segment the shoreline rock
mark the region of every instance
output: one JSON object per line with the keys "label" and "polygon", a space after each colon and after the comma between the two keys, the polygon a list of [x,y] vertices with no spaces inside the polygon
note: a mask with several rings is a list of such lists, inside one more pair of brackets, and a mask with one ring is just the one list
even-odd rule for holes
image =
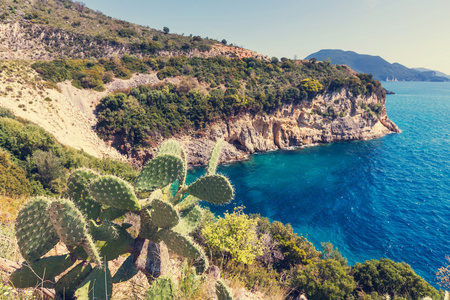
{"label": "shoreline rock", "polygon": [[[220,159],[220,163],[247,159],[250,154],[276,150],[285,150],[342,141],[363,140],[378,138],[387,134],[400,132],[397,126],[386,116],[385,98],[380,99],[376,96],[364,97],[354,97],[345,90],[338,93],[319,95],[310,102],[304,102],[297,104],[286,104],[272,113],[267,115],[260,114],[254,115],[248,113],[222,121],[211,124],[206,128],[199,131],[173,137],[182,144],[187,151],[190,166],[205,165],[209,156],[209,151],[219,137],[225,141]],[[136,165],[141,165],[154,156],[157,147],[138,150],[133,149],[129,146],[121,145],[118,149],[129,156]],[[379,110],[378,114],[367,108],[370,106],[375,108],[378,104]],[[335,112],[332,116],[326,114],[330,109]],[[120,145],[120,141],[116,140],[112,144],[116,146]]]}

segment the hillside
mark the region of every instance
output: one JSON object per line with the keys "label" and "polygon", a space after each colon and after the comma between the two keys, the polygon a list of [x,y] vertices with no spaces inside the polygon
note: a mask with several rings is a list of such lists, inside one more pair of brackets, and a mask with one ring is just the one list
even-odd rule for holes
{"label": "hillside", "polygon": [[412,68],[415,70],[422,72],[434,72],[436,76],[446,77],[446,78],[450,79],[450,75],[445,74],[445,73],[433,70],[426,68]]}
{"label": "hillside", "polygon": [[379,56],[364,55],[351,51],[325,49],[309,55],[304,59],[309,59],[314,58],[320,61],[324,61],[331,60],[331,64],[342,65],[346,65],[359,73],[373,74],[374,79],[382,81],[392,80],[405,81],[449,81],[449,79],[445,77],[437,75],[435,72],[423,72],[408,68],[400,64],[396,63],[391,64]]}
{"label": "hillside", "polygon": [[[358,75],[347,67],[333,66],[326,62],[280,60],[197,36],[182,36],[107,17],[100,12],[90,10],[81,3],[66,0],[28,1],[7,0],[0,4],[0,37],[2,41],[0,56],[6,59],[26,59],[34,62],[26,66],[32,68],[33,80],[42,80],[43,89],[39,97],[66,101],[81,113],[68,112],[62,116],[48,114],[43,118],[41,114],[23,94],[5,93],[3,103],[18,114],[41,124],[67,144],[100,157],[108,153],[93,136],[93,128],[108,145],[112,145],[139,165],[153,155],[156,146],[169,136],[173,136],[185,142],[191,153],[199,153],[212,142],[213,137],[224,137],[226,141],[224,160],[243,159],[248,153],[334,141],[373,138],[399,129],[388,120],[384,107],[385,93],[380,84],[370,76]],[[232,133],[212,134],[218,128],[246,119],[244,123]],[[204,154],[194,154],[190,163],[201,164],[205,162]],[[291,118],[282,119],[278,117],[286,107],[291,107]],[[112,92],[124,92],[123,96],[113,98],[112,105],[107,95]],[[250,132],[260,132],[261,138],[246,138]],[[254,127],[255,119],[269,117],[258,121],[262,127]],[[4,81],[3,90],[12,85]],[[12,84],[15,92],[21,83]],[[84,134],[93,138],[75,138]],[[319,99],[333,99],[333,103]],[[263,132],[271,128],[269,136]],[[252,126],[248,127],[248,120],[252,120]],[[146,87],[139,87],[143,84],[151,84]]]}
{"label": "hillside", "polygon": [[54,59],[59,57],[80,58],[121,56],[125,53],[141,56],[153,55],[166,56],[184,55],[189,56],[201,56],[206,57],[218,55],[237,57],[248,57],[253,56],[264,59],[268,58],[253,51],[225,45],[217,41],[197,36],[184,36],[170,33],[170,29],[158,30],[105,16],[102,12],[89,9],[81,1],[73,2],[69,0],[47,0],[43,1],[29,0],[20,1],[14,0],[5,0],[0,2],[0,34],[2,41],[0,48],[0,59]]}

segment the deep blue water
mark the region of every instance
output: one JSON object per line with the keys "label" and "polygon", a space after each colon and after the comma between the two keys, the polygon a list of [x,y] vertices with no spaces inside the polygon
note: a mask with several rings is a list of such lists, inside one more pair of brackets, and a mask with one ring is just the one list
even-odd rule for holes
{"label": "deep blue water", "polygon": [[[406,82],[384,82],[383,86],[397,94],[387,96],[387,113],[403,132],[399,134],[392,134],[376,140],[337,143],[291,151],[279,151],[253,155],[249,160],[220,166],[218,172],[228,176],[235,187],[236,197],[229,205],[211,208],[214,213],[221,214],[227,210],[232,211],[235,206],[244,204],[246,213],[258,213],[273,220],[291,224],[296,232],[305,236],[320,250],[320,242],[332,242],[348,260],[350,264],[386,257],[398,262],[403,261],[411,265],[418,274],[436,287],[435,273],[445,262],[445,256],[450,254],[450,83]],[[203,169],[191,170],[190,180],[204,173]]]}

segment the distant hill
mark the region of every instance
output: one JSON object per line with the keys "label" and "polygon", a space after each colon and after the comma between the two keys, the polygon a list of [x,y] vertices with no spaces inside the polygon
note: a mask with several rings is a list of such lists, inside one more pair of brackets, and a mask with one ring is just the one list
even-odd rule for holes
{"label": "distant hill", "polygon": [[445,74],[445,73],[434,70],[433,70],[426,68],[412,68],[412,69],[422,72],[433,72],[437,75],[435,76],[440,76],[445,77],[450,79],[450,75]]}
{"label": "distant hill", "polygon": [[357,72],[362,73],[373,74],[374,79],[382,81],[390,80],[407,81],[449,81],[449,78],[437,75],[436,71],[429,71],[421,72],[421,71],[408,68],[400,64],[396,63],[391,64],[379,56],[364,55],[351,51],[325,49],[312,54],[305,58],[307,60],[314,58],[320,61],[325,61],[330,59],[332,64],[342,65],[346,65]]}

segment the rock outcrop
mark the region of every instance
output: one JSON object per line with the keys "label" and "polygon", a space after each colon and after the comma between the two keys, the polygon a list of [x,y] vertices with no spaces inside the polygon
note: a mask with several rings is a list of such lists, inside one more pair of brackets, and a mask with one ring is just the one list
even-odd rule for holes
{"label": "rock outcrop", "polygon": [[[211,149],[216,139],[222,138],[226,141],[221,158],[221,162],[244,159],[248,154],[280,149],[287,149],[311,145],[342,141],[363,140],[377,138],[389,133],[400,132],[397,126],[388,119],[384,105],[386,98],[379,98],[374,95],[367,97],[354,97],[345,90],[338,93],[320,95],[309,101],[305,101],[298,104],[287,104],[270,114],[264,115],[247,113],[222,122],[212,124],[204,130],[188,135],[177,136],[187,150],[191,166],[205,164],[209,156],[209,152],[204,149]],[[145,160],[153,156],[154,150],[148,149],[133,153],[134,158],[141,161]],[[122,151],[130,153],[125,146]]]}

